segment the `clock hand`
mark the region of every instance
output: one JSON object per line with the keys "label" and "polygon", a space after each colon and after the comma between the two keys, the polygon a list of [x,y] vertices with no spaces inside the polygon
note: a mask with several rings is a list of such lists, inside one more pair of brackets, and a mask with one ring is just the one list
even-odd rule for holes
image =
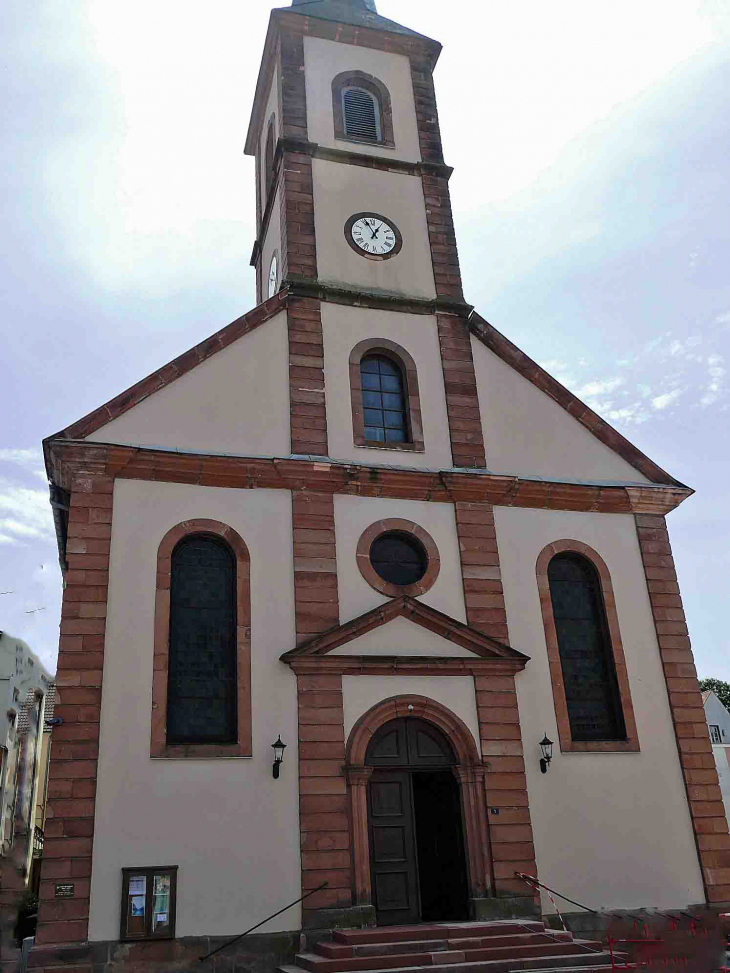
{"label": "clock hand", "polygon": [[383,225],[381,224],[373,231],[371,228],[371,239],[373,239],[377,238],[377,234],[378,234],[380,229]]}

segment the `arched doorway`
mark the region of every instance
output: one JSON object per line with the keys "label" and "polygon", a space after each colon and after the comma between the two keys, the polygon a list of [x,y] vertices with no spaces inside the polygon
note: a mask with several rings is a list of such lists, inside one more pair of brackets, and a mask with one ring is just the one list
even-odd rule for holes
{"label": "arched doorway", "polygon": [[371,768],[367,804],[371,880],[378,925],[404,924],[422,921],[458,921],[469,919],[469,898],[460,789],[454,771],[457,759],[449,740],[436,726],[421,719],[406,717],[391,720],[380,727],[370,739],[365,758],[366,767]]}

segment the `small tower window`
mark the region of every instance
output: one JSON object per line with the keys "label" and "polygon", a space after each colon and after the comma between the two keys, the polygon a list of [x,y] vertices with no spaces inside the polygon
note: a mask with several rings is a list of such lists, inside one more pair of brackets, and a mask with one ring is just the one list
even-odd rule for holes
{"label": "small tower window", "polygon": [[274,119],[273,115],[269,122],[266,139],[264,156],[265,192],[267,197],[271,189],[271,185],[273,176],[275,148],[274,141]]}
{"label": "small tower window", "polygon": [[404,443],[408,441],[408,429],[403,377],[399,366],[391,359],[383,355],[375,355],[362,357],[360,364],[365,439],[373,442],[396,443]]}
{"label": "small tower window", "polygon": [[387,87],[378,79],[362,71],[352,70],[337,75],[332,82],[332,101],[335,138],[355,142],[376,144],[382,147],[395,148],[391,100]]}
{"label": "small tower window", "polygon": [[361,87],[344,87],[342,91],[342,106],[345,136],[364,141],[381,142],[382,136],[379,103],[373,94]]}
{"label": "small tower window", "polygon": [[370,558],[373,568],[379,577],[388,583],[403,586],[414,584],[420,581],[426,573],[428,566],[428,558],[422,544],[412,535],[397,531],[389,531],[376,538],[370,549]]}

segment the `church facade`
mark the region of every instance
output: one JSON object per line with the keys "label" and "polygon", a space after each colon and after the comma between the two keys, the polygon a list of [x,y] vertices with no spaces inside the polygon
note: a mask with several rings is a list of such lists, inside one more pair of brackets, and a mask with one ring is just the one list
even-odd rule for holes
{"label": "church facade", "polygon": [[297,0],[271,14],[245,149],[256,161],[256,308],[44,444],[65,574],[54,737],[38,932],[30,963],[37,968],[199,955],[304,895],[306,899],[265,926],[268,933],[552,913],[555,905],[522,876],[529,876],[594,909],[676,908],[730,902],[730,842],[664,518],[692,492],[629,443],[494,329],[464,299],[433,85],[440,44],[380,16],[373,0]]}

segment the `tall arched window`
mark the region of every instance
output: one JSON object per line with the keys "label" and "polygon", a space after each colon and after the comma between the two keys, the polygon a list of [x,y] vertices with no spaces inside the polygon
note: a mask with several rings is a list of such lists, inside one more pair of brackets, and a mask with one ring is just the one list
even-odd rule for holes
{"label": "tall arched window", "polygon": [[387,443],[404,443],[408,441],[408,427],[403,378],[398,364],[392,359],[381,354],[369,354],[361,359],[360,365],[363,408],[363,417],[366,440]]}
{"label": "tall arched window", "polygon": [[350,378],[354,441],[354,445],[406,450],[423,451],[424,447],[418,381],[415,362],[405,349],[388,339],[376,338],[362,340],[350,353]]}
{"label": "tall arched window", "polygon": [[554,556],[549,563],[547,573],[571,736],[573,741],[606,741],[626,739],[626,730],[599,576],[593,564],[579,554],[566,552]]}
{"label": "tall arched window", "polygon": [[391,101],[387,88],[376,78],[362,71],[348,71],[340,74],[332,82],[334,133],[336,138],[351,141],[376,144],[390,148],[394,147]]}
{"label": "tall arched window", "polygon": [[170,611],[167,716],[167,741],[169,745],[212,743],[234,743],[237,737],[236,622],[236,575],[234,555],[226,543],[217,537],[193,535],[180,540],[172,553],[170,579]]}

